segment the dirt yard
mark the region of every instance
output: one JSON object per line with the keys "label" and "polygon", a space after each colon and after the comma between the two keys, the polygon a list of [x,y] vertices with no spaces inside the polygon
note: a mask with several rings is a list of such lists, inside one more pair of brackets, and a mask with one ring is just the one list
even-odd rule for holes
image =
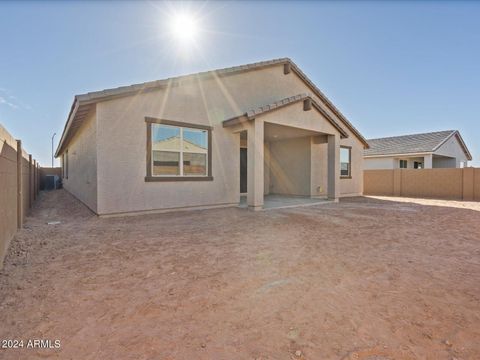
{"label": "dirt yard", "polygon": [[[41,339],[60,340],[60,349],[1,349],[1,359],[59,358],[64,359],[226,359],[480,359],[480,204],[472,204],[469,208],[447,207],[448,202],[414,203],[369,198],[347,199],[335,204],[254,213],[236,208],[105,219],[99,219],[65,192],[58,191],[42,195],[26,225],[13,242],[4,269],[0,274],[0,339]],[[62,221],[56,225],[46,225],[51,221]]]}

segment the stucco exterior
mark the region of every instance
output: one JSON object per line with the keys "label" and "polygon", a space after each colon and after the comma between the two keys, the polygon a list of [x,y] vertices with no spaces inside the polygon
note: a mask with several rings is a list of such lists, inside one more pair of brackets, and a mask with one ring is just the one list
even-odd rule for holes
{"label": "stucco exterior", "polygon": [[270,154],[270,165],[266,167],[266,171],[269,175],[264,177],[270,181],[264,180],[268,188],[268,193],[293,195],[310,196],[311,184],[311,141],[309,137],[302,137],[302,138],[274,141],[269,144]]}
{"label": "stucco exterior", "polygon": [[97,143],[97,118],[96,113],[93,109],[88,115],[83,127],[71,141],[68,148],[68,166],[62,163],[62,167],[69,173],[65,174],[62,180],[64,188],[90,208],[94,212],[98,211],[97,205],[98,201],[97,196],[97,156],[98,152]]}
{"label": "stucco exterior", "polygon": [[[172,85],[129,96],[125,96],[97,102],[95,106],[96,110],[89,115],[81,130],[65,147],[69,152],[69,177],[64,180],[65,188],[100,215],[188,208],[237,205],[240,200],[240,172],[239,165],[240,131],[248,131],[248,139],[241,142],[249,148],[248,164],[249,198],[250,203],[260,204],[264,194],[277,192],[295,195],[328,196],[329,160],[333,155],[338,162],[339,145],[352,147],[351,179],[340,179],[338,169],[330,159],[335,173],[332,189],[336,186],[336,196],[362,195],[363,183],[363,142],[345,126],[342,126],[349,138],[341,138],[338,130],[333,126],[316,110],[304,111],[302,101],[233,128],[223,126],[224,121],[255,108],[296,94],[307,93],[324,108],[325,112],[342,125],[341,120],[317,97],[299,76],[293,72],[285,74],[283,64],[219,77],[213,76],[179,81]],[[211,164],[213,181],[175,181],[147,182],[145,178],[147,164],[146,117],[165,119],[212,127],[212,159]],[[269,123],[282,125],[297,129],[304,129],[316,133],[300,138],[270,142],[265,139],[265,126]],[[279,168],[291,181],[292,187],[287,190],[285,183],[279,180]],[[333,151],[329,151],[329,144],[333,142]]]}

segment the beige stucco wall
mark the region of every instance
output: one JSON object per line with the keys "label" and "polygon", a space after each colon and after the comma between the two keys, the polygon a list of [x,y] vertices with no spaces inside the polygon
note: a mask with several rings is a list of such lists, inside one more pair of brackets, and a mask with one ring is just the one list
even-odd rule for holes
{"label": "beige stucco wall", "polygon": [[[314,109],[307,111],[303,111],[303,103],[299,102],[281,110],[272,112],[262,116],[262,120],[266,122],[305,129],[325,134],[338,134],[338,132],[327,120],[324,116]],[[310,181],[311,187],[311,195],[316,196],[324,196],[327,192],[327,158],[328,154],[327,145],[327,140],[325,136],[319,136],[312,139],[311,150],[311,177]],[[341,179],[339,184],[340,188],[340,196],[354,196],[363,194],[363,144],[352,134],[347,138],[340,140],[340,145],[352,147],[352,175],[351,179]]]}
{"label": "beige stucco wall", "polygon": [[310,161],[311,171],[311,180],[310,182],[311,188],[310,192],[311,196],[324,197],[328,195],[328,139],[326,135],[311,136],[311,157]]}
{"label": "beige stucco wall", "polygon": [[352,146],[351,161],[351,171],[352,175],[351,178],[342,178],[340,181],[340,197],[351,196],[358,196],[363,194],[363,172],[364,166],[363,149],[364,151],[363,145],[357,138],[352,135],[348,138],[340,140],[340,145],[348,146]]}
{"label": "beige stucco wall", "polygon": [[135,99],[135,106],[126,107],[123,99],[97,104],[97,111],[99,118],[98,134],[99,138],[98,149],[98,214],[105,214],[188,207],[196,207],[234,204],[239,202],[239,136],[217,124],[212,131],[212,169],[213,181],[145,182],[146,170],[146,129],[145,116],[161,117],[196,124],[210,125],[209,117],[205,110],[193,105],[184,107],[172,100],[162,112],[162,102],[158,99],[159,93],[150,93]]}
{"label": "beige stucco wall", "polygon": [[[297,94],[312,92],[293,72],[287,75],[283,74],[283,65],[216,78],[212,77],[193,81],[186,80],[180,85],[98,103],[96,113],[97,119],[96,128],[98,191],[97,213],[105,214],[202,206],[236,204],[239,200],[239,136],[221,125],[223,120],[239,115],[253,108]],[[145,182],[146,168],[146,116],[212,126],[212,158],[213,181],[191,182]],[[363,144],[351,134],[350,139],[341,139],[341,144],[352,146],[352,179],[340,181],[340,195],[362,194]],[[336,133],[335,129],[328,123],[320,119],[318,113],[313,117],[314,110],[306,112],[298,108],[303,104],[299,103],[283,110],[270,113],[276,121],[283,114],[291,110],[293,115],[287,118],[287,125],[296,124],[303,128],[325,129],[325,133]],[[74,185],[71,181],[66,187],[83,201],[93,208],[91,195],[95,193],[92,186],[86,186],[85,179]],[[89,160],[82,165],[93,164],[96,157],[84,151]],[[90,136],[84,130],[77,137]],[[320,177],[325,176],[324,172],[317,171]],[[74,173],[70,171],[70,178],[74,179]],[[334,119],[334,114],[325,108]],[[81,142],[86,145],[91,140]],[[72,158],[70,169],[74,167]],[[89,196],[81,195],[87,191]]]}
{"label": "beige stucco wall", "polygon": [[264,147],[264,194],[266,195],[270,194],[271,182],[270,170],[272,165],[271,150],[271,146],[270,142],[265,142]]}
{"label": "beige stucco wall", "polygon": [[[97,122],[95,109],[89,113],[85,122],[81,129],[67,147],[68,151],[68,178],[63,177],[63,184],[64,188],[81,201],[93,211],[97,213]],[[115,141],[115,139],[110,140]]]}
{"label": "beige stucco wall", "polygon": [[275,194],[301,195],[306,196],[310,196],[311,166],[311,137],[296,138],[270,142],[270,151],[271,157],[269,171],[269,192]]}

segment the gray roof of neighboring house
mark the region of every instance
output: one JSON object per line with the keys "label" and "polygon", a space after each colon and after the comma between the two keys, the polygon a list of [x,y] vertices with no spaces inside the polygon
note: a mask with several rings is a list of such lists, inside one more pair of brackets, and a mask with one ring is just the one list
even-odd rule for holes
{"label": "gray roof of neighboring house", "polygon": [[198,79],[200,77],[207,77],[211,76],[220,77],[282,64],[288,67],[288,71],[292,71],[300,77],[312,91],[317,96],[318,96],[328,109],[336,115],[346,127],[350,129],[354,135],[358,137],[365,147],[369,147],[367,141],[360,133],[335,106],[291,59],[287,58],[280,58],[271,60],[226,68],[202,72],[138,84],[82,94],[75,97],[57,149],[55,156],[59,156],[64,150],[66,145],[80,127],[83,121],[91,109],[91,106],[97,102],[114,98],[148,91],[154,89],[169,86],[173,84],[179,84],[185,81]]}
{"label": "gray roof of neighboring house", "polygon": [[441,131],[408,135],[371,139],[367,140],[370,146],[369,149],[364,150],[364,156],[371,156],[397,155],[419,153],[433,153],[449,139],[455,135],[463,149],[469,160],[473,159],[462,138],[457,130],[448,130],[446,131]]}

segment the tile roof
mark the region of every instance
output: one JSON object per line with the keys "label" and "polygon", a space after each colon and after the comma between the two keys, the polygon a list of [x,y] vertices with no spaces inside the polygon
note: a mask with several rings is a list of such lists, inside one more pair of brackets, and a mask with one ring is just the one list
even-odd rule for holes
{"label": "tile roof", "polygon": [[285,63],[291,61],[289,58],[280,58],[279,59],[275,59],[237,66],[206,71],[158,80],[114,88],[77,95],[74,97],[80,101],[99,101],[106,97],[131,95],[131,93],[135,93],[139,91],[143,91],[164,86],[174,82],[185,81],[191,78],[195,78],[214,75],[217,76],[222,76],[234,73],[262,68]]}
{"label": "tile roof", "polygon": [[375,156],[401,154],[424,153],[430,153],[435,151],[446,141],[452,136],[457,135],[458,139],[466,154],[471,157],[469,152],[459,134],[457,130],[449,130],[445,131],[441,131],[408,135],[371,139],[367,140],[370,146],[369,149],[364,150],[364,156]]}
{"label": "tile roof", "polygon": [[[55,156],[59,156],[65,148],[65,144],[70,140],[81,125],[86,115],[90,111],[90,107],[97,102],[117,97],[125,96],[158,88],[170,85],[174,83],[178,84],[193,79],[197,79],[201,77],[215,76],[219,77],[242,72],[249,71],[282,64],[288,64],[291,70],[299,76],[306,84],[339,119],[351,130],[354,135],[358,137],[365,147],[369,147],[367,141],[360,133],[333,104],[290,58],[280,58],[271,60],[202,72],[159,80],[114,88],[77,95],[75,97],[57,149]],[[82,115],[77,120],[76,111],[81,110]],[[75,123],[73,127],[71,123]]]}
{"label": "tile roof", "polygon": [[225,127],[237,124],[243,121],[248,120],[254,120],[258,116],[284,107],[298,102],[307,99],[311,100],[312,107],[319,111],[340,133],[343,139],[344,138],[348,137],[348,133],[327,113],[319,106],[315,100],[311,98],[308,94],[304,93],[282,99],[272,103],[264,105],[254,109],[249,110],[245,113],[236,117],[229,119],[223,121],[223,126]]}
{"label": "tile roof", "polygon": [[309,97],[305,92],[304,94],[300,94],[296,95],[274,102],[270,104],[264,105],[255,109],[249,110],[245,115],[249,118],[253,118],[256,116],[261,114],[275,109],[281,107],[303,100]]}

